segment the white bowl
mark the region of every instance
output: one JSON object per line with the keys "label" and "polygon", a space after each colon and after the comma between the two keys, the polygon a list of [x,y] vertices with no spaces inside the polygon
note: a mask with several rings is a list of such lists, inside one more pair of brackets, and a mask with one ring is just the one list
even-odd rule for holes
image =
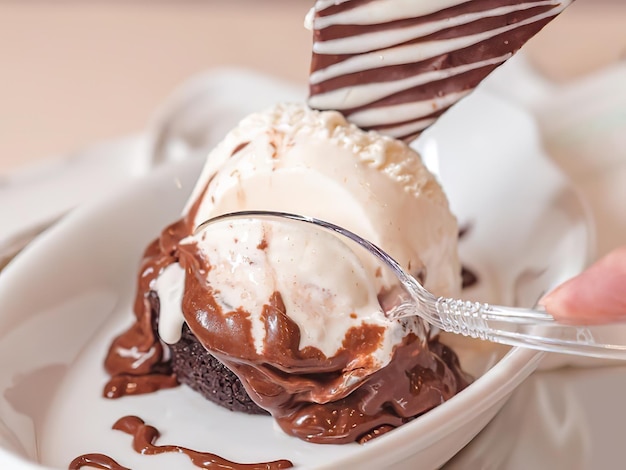
{"label": "white bowl", "polygon": [[[163,168],[108,199],[79,209],[31,245],[0,275],[0,468],[21,469],[66,468],[74,456],[89,452],[104,452],[130,468],[194,468],[183,455],[143,456],[132,452],[130,436],[109,429],[119,417],[134,413],[165,432],[160,442],[183,445],[246,463],[284,457],[305,468],[437,468],[451,458],[492,419],[516,387],[536,368],[542,353],[516,348],[508,351],[476,341],[447,338],[459,353],[465,368],[479,377],[471,386],[444,404],[409,423],[365,445],[314,445],[286,436],[266,417],[254,417],[225,411],[183,387],[154,394],[111,401],[101,398],[101,389],[107,378],[101,364],[110,340],[131,322],[131,305],[138,262],[145,245],[178,216],[198,174],[202,162],[195,160]],[[463,260],[480,275],[480,284],[466,295],[485,301],[531,306],[544,291],[581,270],[587,261],[590,232],[580,203],[562,175],[543,157],[532,120],[525,113],[479,91],[445,116],[440,123],[420,140],[419,146],[433,169],[439,173],[461,223],[472,226],[461,246]]]}

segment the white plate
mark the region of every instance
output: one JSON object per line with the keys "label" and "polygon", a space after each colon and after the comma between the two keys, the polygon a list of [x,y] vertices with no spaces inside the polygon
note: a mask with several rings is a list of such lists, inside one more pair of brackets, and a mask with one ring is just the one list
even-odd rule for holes
{"label": "white plate", "polygon": [[626,388],[626,366],[618,367],[564,368],[547,372],[536,372],[521,385],[498,414],[477,437],[445,466],[445,470],[487,469],[510,470],[547,469],[586,470],[622,468],[626,452],[623,445],[623,428],[626,417],[623,392]]}
{"label": "white plate", "polygon": [[[86,452],[105,452],[132,469],[193,468],[183,455],[147,457],[132,453],[130,436],[109,429],[116,419],[127,414],[136,414],[165,432],[160,442],[184,445],[244,462],[286,458],[306,468],[411,468],[419,463],[420,469],[440,466],[470,441],[500,409],[514,389],[534,370],[542,354],[516,348],[495,364],[498,350],[481,343],[462,341],[456,345],[467,368],[478,374],[491,369],[467,389],[435,410],[366,445],[327,446],[308,444],[286,436],[276,429],[271,419],[231,413],[210,404],[183,387],[144,396],[109,401],[100,397],[106,377],[101,364],[110,340],[131,322],[130,309],[138,261],[145,245],[168,223],[177,217],[199,171],[200,161],[189,161],[179,165],[167,167],[113,197],[77,211],[36,242],[0,275],[0,468],[31,469],[49,467],[66,468],[73,457]],[[543,157],[532,120],[525,114],[480,91],[451,112],[419,142],[428,161],[437,167],[460,221],[472,227],[462,246],[463,258],[481,277],[479,288],[467,293],[484,300],[531,306],[544,290],[581,270],[588,258],[589,230],[578,200],[562,176]]]}

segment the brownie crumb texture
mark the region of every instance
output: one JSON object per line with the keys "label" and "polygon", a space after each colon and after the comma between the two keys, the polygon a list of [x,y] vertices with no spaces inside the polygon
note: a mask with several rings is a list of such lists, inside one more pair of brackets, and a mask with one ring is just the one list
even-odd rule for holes
{"label": "brownie crumb texture", "polygon": [[180,341],[171,347],[172,355],[172,368],[179,381],[201,394],[207,399],[230,410],[252,414],[268,414],[268,412],[262,409],[251,400],[238,377],[205,349],[185,324]]}

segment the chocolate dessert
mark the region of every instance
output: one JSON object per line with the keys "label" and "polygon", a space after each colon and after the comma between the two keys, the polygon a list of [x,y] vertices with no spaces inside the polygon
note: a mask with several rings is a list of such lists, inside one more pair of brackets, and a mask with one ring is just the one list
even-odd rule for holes
{"label": "chocolate dessert", "polygon": [[338,224],[381,247],[436,295],[457,296],[461,287],[461,268],[457,253],[458,228],[439,183],[405,142],[414,138],[569,4],[570,0],[462,0],[398,2],[391,0],[319,0],[308,19],[315,36],[309,105],[320,112],[303,105],[280,105],[247,118],[210,153],[181,220],[166,228],[146,250],[139,274],[132,327],[113,341],[104,364],[111,378],[103,393],[109,398],[150,392],[184,383],[218,405],[248,413],[269,413],[286,433],[314,443],[364,442],[408,422],[454,396],[470,383],[454,352],[438,341],[436,332],[420,319],[390,319],[385,314],[386,279],[373,267],[349,256],[328,240],[326,251],[311,253],[306,235],[273,230],[261,222],[218,232],[195,232],[209,218],[230,212],[255,209],[298,213]]}
{"label": "chocolate dessert", "polygon": [[[205,349],[201,343],[191,331],[187,325],[184,325],[181,340],[171,346],[172,358],[171,362],[172,370],[179,381],[201,394],[209,400],[230,410],[252,414],[269,414],[267,410],[262,409],[250,398],[241,382],[235,374]],[[154,314],[158,316],[158,310]]]}
{"label": "chocolate dessert", "polygon": [[[110,398],[152,391],[160,384],[169,387],[173,376],[212,401],[235,411],[270,413],[287,433],[315,443],[350,443],[381,429],[395,428],[454,396],[469,383],[453,352],[433,339],[428,325],[417,319],[392,320],[386,317],[380,299],[386,283],[375,268],[350,257],[329,239],[327,249],[307,254],[308,235],[258,225],[230,226],[222,232],[195,233],[196,227],[215,214],[227,212],[226,207],[290,210],[302,206],[308,214],[337,221],[383,246],[429,288],[445,296],[459,292],[461,270],[456,250],[458,229],[441,188],[413,150],[400,141],[360,130],[337,113],[313,111],[302,105],[280,105],[242,121],[211,154],[183,219],[167,228],[145,252],[135,304],[136,323],[112,344],[105,365],[112,377],[104,394]],[[295,190],[305,187],[326,189],[312,205],[307,192],[298,199]],[[293,188],[290,200],[267,188]],[[322,266],[321,270],[300,272],[301,266]],[[316,204],[325,197],[345,204]],[[255,287],[245,283],[247,277],[256,279]],[[401,216],[406,212],[416,215],[413,220]],[[331,158],[324,160],[317,158],[318,151]],[[233,260],[241,254],[246,262]],[[350,170],[350,182],[343,176]]]}

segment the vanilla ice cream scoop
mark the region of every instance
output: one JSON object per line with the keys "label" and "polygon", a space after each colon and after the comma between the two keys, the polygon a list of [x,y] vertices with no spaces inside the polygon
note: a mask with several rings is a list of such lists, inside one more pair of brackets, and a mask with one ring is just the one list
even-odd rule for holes
{"label": "vanilla ice cream scoop", "polygon": [[[386,250],[406,269],[422,278],[426,287],[440,295],[453,295],[458,292],[460,267],[457,255],[457,226],[441,187],[423,165],[418,155],[403,143],[373,132],[365,132],[348,123],[339,113],[312,111],[304,105],[284,104],[250,116],[241,122],[210,155],[186,210],[195,210],[194,221],[196,227],[207,219],[229,212],[257,209],[292,212],[323,219],[349,229]],[[385,332],[371,355],[373,369],[389,364],[395,347],[409,331],[423,337],[424,326],[414,322],[412,326],[385,318],[376,296],[386,287],[370,260],[360,260],[330,234],[323,253],[308,237],[312,234],[293,232],[293,227],[281,232],[260,222],[212,233],[205,232],[185,238],[180,245],[196,245],[198,254],[206,264],[205,281],[213,288],[215,300],[225,312],[241,309],[249,313],[253,340],[257,353],[262,354],[265,333],[261,315],[273,292],[280,292],[288,314],[301,331],[300,348],[316,347],[328,358],[337,354],[349,329],[364,324],[381,326]],[[154,287],[161,299],[159,334],[164,341],[171,343],[178,341],[184,318],[181,308],[184,292],[184,270],[173,264],[156,281]],[[319,252],[307,251],[311,245],[317,247]]]}
{"label": "vanilla ice cream scoop", "polygon": [[347,122],[340,113],[312,111],[304,104],[279,104],[265,112],[251,115],[242,121],[210,154],[186,210],[198,206],[194,219],[197,226],[209,218],[229,212],[254,209],[290,212],[319,218],[344,227],[384,249],[412,274],[422,273],[427,288],[438,295],[458,294],[460,265],[457,254],[457,225],[442,189],[432,174],[426,169],[417,153],[400,141],[372,132],[365,132]]}

